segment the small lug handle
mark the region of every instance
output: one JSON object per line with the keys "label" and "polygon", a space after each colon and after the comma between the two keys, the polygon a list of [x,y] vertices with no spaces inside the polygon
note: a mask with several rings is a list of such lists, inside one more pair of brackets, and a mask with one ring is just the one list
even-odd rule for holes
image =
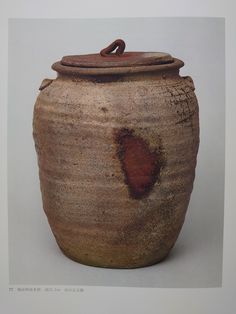
{"label": "small lug handle", "polygon": [[190,76],[184,76],[183,78],[185,79],[188,86],[194,91],[195,90],[195,86],[193,80]]}
{"label": "small lug handle", "polygon": [[39,88],[40,92],[41,91],[50,85],[53,81],[53,79],[49,79],[47,78],[43,80]]}
{"label": "small lug handle", "polygon": [[110,55],[108,54],[112,53],[116,48],[115,54],[118,56],[121,56],[124,52],[126,46],[125,42],[121,39],[117,39],[108,46],[100,51],[100,55],[105,57]]}

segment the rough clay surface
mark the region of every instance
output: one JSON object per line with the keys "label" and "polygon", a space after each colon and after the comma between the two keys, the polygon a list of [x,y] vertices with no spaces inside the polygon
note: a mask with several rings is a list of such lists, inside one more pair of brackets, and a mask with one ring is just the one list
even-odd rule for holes
{"label": "rough clay surface", "polygon": [[39,170],[44,209],[56,240],[62,251],[71,258],[84,264],[106,267],[131,268],[153,264],[163,259],[174,245],[183,224],[193,185],[199,140],[198,104],[191,79],[174,75],[166,77],[141,74],[136,78],[119,81],[98,82],[61,76],[41,90],[35,105],[33,125],[35,144],[38,155]]}

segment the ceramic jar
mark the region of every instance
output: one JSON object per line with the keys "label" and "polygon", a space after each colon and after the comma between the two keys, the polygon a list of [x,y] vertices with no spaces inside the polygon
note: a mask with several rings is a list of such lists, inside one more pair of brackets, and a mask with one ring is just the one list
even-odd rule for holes
{"label": "ceramic jar", "polygon": [[185,64],[167,53],[151,52],[124,52],[125,44],[122,40],[117,40],[97,54],[70,56],[63,57],[61,61],[54,63],[52,67],[57,73],[57,79],[43,81],[34,107],[33,132],[38,159],[40,181],[44,210],[57,243],[65,255],[76,261],[89,265],[116,268],[136,268],[157,263],[166,257],[176,241],[184,221],[193,186],[199,141],[199,124],[198,105],[194,90],[194,85],[191,77],[181,77],[178,70]]}

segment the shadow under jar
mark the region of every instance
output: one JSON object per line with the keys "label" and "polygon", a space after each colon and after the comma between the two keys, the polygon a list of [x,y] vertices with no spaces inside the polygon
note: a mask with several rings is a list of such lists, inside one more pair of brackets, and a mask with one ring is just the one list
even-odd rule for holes
{"label": "shadow under jar", "polygon": [[194,90],[194,85],[191,77],[181,77],[178,70],[185,64],[167,53],[153,52],[124,52],[125,42],[119,39],[97,54],[66,56],[59,62],[54,63],[52,67],[58,74],[56,79],[43,81],[34,107],[33,132],[38,159],[40,181],[44,210],[57,243],[66,256],[74,260],[87,265],[115,268],[134,268],[154,264],[165,258],[175,243],[183,224],[193,186],[199,141],[199,124],[198,105]]}

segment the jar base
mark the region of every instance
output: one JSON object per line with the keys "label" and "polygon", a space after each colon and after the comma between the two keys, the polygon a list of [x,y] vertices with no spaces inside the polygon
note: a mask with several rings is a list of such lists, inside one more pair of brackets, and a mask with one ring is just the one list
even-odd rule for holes
{"label": "jar base", "polygon": [[71,254],[65,249],[60,246],[59,247],[60,249],[63,254],[67,257],[75,262],[76,262],[83,265],[101,268],[120,269],[131,269],[142,268],[155,265],[156,264],[160,263],[165,260],[168,256],[170,252],[169,250],[165,255],[160,258],[150,261],[152,262],[135,263],[137,264],[132,263],[128,264],[115,264],[114,262],[109,264],[110,263],[104,263],[92,261],[88,259],[79,258],[74,256]]}

